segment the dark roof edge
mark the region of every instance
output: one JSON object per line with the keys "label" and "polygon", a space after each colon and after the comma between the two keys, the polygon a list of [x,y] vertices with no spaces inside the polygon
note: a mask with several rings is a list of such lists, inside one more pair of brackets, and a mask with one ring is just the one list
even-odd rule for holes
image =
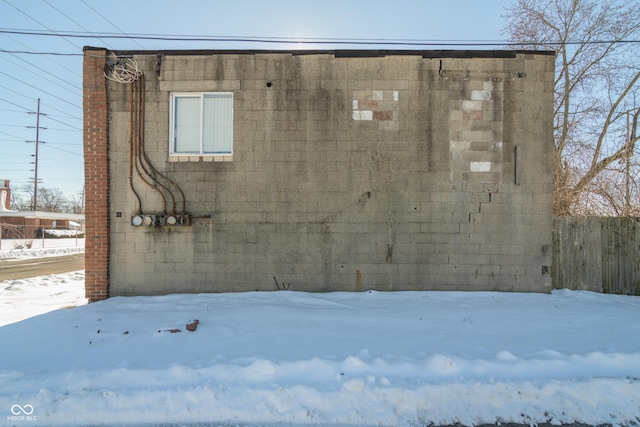
{"label": "dark roof edge", "polygon": [[364,58],[394,56],[420,56],[424,58],[513,58],[518,54],[551,55],[555,55],[555,51],[527,50],[414,50],[300,50],[110,50],[103,48],[85,46],[82,51],[93,50],[105,50],[118,56],[149,55],[214,55],[231,54],[244,55],[267,54],[289,54],[293,56],[314,55],[332,55],[338,58]]}

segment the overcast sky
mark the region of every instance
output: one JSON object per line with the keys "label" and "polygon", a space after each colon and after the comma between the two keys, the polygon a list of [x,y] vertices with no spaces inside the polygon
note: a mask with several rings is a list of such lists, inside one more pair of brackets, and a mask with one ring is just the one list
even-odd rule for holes
{"label": "overcast sky", "polygon": [[[106,47],[113,50],[144,49],[363,49],[377,48],[398,49],[491,49],[497,46],[471,46],[336,44],[283,43],[234,41],[187,42],[183,41],[131,39],[124,36],[134,34],[186,35],[223,36],[227,38],[248,37],[272,40],[281,37],[303,39],[315,38],[364,39],[361,41],[410,39],[437,42],[480,41],[504,41],[504,7],[510,4],[510,0],[396,0],[392,1],[362,0],[236,0],[232,1],[200,0],[167,1],[163,0],[0,0],[0,179],[9,179],[14,189],[33,184],[35,143],[35,134],[37,99],[41,100],[39,137],[38,176],[41,186],[61,189],[67,197],[80,197],[83,187],[82,126],[82,46]],[[15,34],[16,31],[87,35],[105,32],[123,37],[115,39]]]}

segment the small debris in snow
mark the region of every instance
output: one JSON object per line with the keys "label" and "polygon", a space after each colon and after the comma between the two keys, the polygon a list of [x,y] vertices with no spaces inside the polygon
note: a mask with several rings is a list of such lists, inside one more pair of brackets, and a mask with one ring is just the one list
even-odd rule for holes
{"label": "small debris in snow", "polygon": [[196,319],[192,321],[191,321],[186,324],[186,328],[187,330],[192,332],[196,330],[200,320]]}

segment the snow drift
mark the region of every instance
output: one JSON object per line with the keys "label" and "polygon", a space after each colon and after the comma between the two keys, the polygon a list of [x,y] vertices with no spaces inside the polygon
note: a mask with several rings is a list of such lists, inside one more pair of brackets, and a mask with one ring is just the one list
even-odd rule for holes
{"label": "snow drift", "polygon": [[[533,294],[434,292],[373,292],[316,294],[281,291],[229,294],[174,295],[151,297],[120,297],[33,317],[0,327],[0,424],[15,425],[34,417],[39,425],[330,425],[365,425],[406,426],[459,423],[470,426],[485,423],[571,423],[631,425],[640,421],[640,298],[558,290],[551,295]],[[52,291],[61,284],[48,278],[34,279],[30,286]],[[15,287],[1,282],[0,298],[12,298]],[[75,272],[64,280],[82,285]],[[197,318],[198,324],[192,333],[185,327]]]}

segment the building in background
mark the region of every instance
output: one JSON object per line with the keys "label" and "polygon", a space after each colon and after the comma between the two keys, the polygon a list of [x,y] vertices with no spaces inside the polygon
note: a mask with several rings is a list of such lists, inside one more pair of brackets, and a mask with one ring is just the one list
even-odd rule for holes
{"label": "building in background", "polygon": [[87,234],[86,247],[86,293],[94,301],[113,295],[146,295],[182,292],[217,292],[286,289],[301,291],[482,290],[546,292],[551,290],[553,105],[554,59],[553,52],[503,51],[110,51],[99,48],[84,48],[84,134]]}
{"label": "building in background", "polygon": [[24,239],[29,240],[37,237],[41,237],[45,230],[69,230],[81,234],[84,223],[84,215],[63,213],[36,211],[13,211],[10,209],[11,205],[11,189],[9,180],[2,180],[3,185],[0,189],[0,239]]}
{"label": "building in background", "polygon": [[0,188],[0,212],[5,212],[10,211],[11,203],[11,197],[10,180],[0,180],[4,184]]}

